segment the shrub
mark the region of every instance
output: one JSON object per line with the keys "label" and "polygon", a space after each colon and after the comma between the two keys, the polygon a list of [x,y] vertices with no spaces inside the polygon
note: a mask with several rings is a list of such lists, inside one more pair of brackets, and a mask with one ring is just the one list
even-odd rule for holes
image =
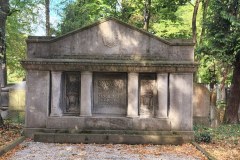
{"label": "shrub", "polygon": [[210,143],[212,139],[211,136],[212,135],[208,132],[203,132],[201,133],[196,133],[195,136],[195,141],[199,143],[201,142]]}

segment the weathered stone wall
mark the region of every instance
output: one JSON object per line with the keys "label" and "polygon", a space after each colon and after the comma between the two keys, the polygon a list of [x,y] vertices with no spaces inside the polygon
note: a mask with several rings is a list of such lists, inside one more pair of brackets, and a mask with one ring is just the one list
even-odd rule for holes
{"label": "weathered stone wall", "polygon": [[189,42],[176,41],[172,42],[161,39],[141,30],[131,27],[122,22],[113,20],[109,21],[103,21],[81,29],[73,32],[64,36],[57,38],[52,38],[48,37],[44,39],[39,37],[30,37],[27,42],[28,42],[28,58],[47,58],[51,57],[56,58],[71,58],[86,57],[88,58],[94,56],[101,59],[104,57],[108,58],[115,57],[125,58],[137,60],[146,57],[152,59],[175,61],[194,61],[193,52],[193,43]]}
{"label": "weathered stone wall", "polygon": [[25,124],[27,128],[45,128],[46,126],[46,121],[49,114],[49,110],[50,86],[50,76],[49,71],[31,71],[29,70],[27,74],[27,81],[26,108],[26,113]]}
{"label": "weathered stone wall", "polygon": [[193,73],[196,69],[196,65],[194,61],[194,45],[192,42],[175,40],[167,41],[124,23],[114,19],[108,19],[75,31],[63,36],[55,38],[49,37],[31,37],[27,40],[28,46],[28,55],[26,60],[22,61],[23,66],[27,72],[26,130],[30,132],[40,128],[55,129],[71,129],[76,128],[80,130],[134,130],[145,131],[190,131],[192,134],[192,120],[193,114],[192,105],[193,83]]}

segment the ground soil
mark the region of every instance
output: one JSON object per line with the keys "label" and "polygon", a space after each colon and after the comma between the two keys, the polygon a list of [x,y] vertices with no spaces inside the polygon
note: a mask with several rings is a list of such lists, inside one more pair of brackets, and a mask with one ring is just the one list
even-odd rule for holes
{"label": "ground soil", "polygon": [[13,123],[5,122],[5,126],[2,128],[0,128],[0,148],[1,148],[5,145],[7,145],[15,140],[21,136],[22,129],[22,125],[21,124],[17,124]]}
{"label": "ground soil", "polygon": [[[196,150],[195,147],[190,144],[185,144],[181,146],[175,146],[167,145],[154,147],[150,151],[148,148],[147,150],[145,145],[134,145],[134,147],[130,145],[123,145],[124,149],[126,149],[134,154],[138,154],[147,155],[149,154],[156,155],[165,153],[179,155],[184,155],[196,157],[203,160],[208,159],[199,152],[201,151]],[[210,143],[200,143],[200,146],[216,158],[220,160],[240,160],[240,137],[236,138],[232,140],[222,140],[214,141]],[[22,125],[18,124],[6,123],[6,125],[4,128],[0,128],[0,148],[1,148],[6,145],[9,144],[21,136],[22,129]],[[0,157],[0,160],[5,160],[10,158],[8,157],[12,157],[15,153],[24,149],[24,146],[19,145],[12,150],[5,154],[4,156]],[[108,145],[105,146],[108,147],[112,147],[114,146]],[[30,141],[32,140],[28,140],[26,141]]]}
{"label": "ground soil", "polygon": [[240,160],[240,136],[238,140],[235,139],[234,141],[227,141],[222,140],[220,141],[214,142],[207,144],[209,143],[203,143],[199,145],[203,148],[213,156],[217,159],[220,160]]}

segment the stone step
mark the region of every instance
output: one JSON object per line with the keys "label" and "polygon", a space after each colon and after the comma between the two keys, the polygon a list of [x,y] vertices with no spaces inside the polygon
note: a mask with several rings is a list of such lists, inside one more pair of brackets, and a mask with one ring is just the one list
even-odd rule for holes
{"label": "stone step", "polygon": [[144,135],[136,134],[105,134],[87,133],[77,133],[79,134],[73,133],[49,133],[39,132],[34,134],[34,141],[38,142],[57,143],[87,143],[106,144],[110,144],[108,143],[115,144],[154,144],[163,145],[167,144],[176,145],[180,145],[184,143],[183,137],[179,135],[150,135],[142,134]]}
{"label": "stone step", "polygon": [[177,132],[171,131],[151,131],[133,130],[87,130],[69,129],[42,129],[37,132],[46,133],[67,133],[84,134],[126,134],[143,135],[177,135]]}

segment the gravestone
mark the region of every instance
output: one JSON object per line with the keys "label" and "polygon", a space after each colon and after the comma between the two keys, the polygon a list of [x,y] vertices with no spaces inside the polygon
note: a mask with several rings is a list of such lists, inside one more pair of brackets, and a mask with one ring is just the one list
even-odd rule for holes
{"label": "gravestone", "polygon": [[210,112],[211,108],[210,103],[210,90],[209,92],[208,88],[201,84],[194,84],[193,105],[193,116],[194,124],[210,125]]}
{"label": "gravestone", "polygon": [[26,91],[26,82],[21,82],[16,84],[15,84],[10,87],[9,90],[9,95],[8,110],[9,114],[8,116],[12,121],[19,122],[23,123],[25,118],[25,109],[26,103],[25,105]]}
{"label": "gravestone", "polygon": [[[196,70],[196,64],[194,61],[194,43],[187,40],[165,40],[113,18],[109,18],[59,37],[28,37],[27,44],[28,48],[27,53],[27,59],[21,62],[27,73],[26,125],[25,132],[26,136],[30,137],[37,132],[51,130],[65,130],[88,131],[88,133],[95,131],[99,132],[104,131],[120,133],[124,131],[129,132],[151,133],[168,132],[169,134],[173,132],[183,136],[184,140],[190,140],[193,134],[192,111],[193,74]],[[118,135],[119,140],[118,143],[122,140]],[[143,137],[139,142],[143,142]],[[109,140],[108,136],[105,141]],[[89,140],[89,137],[84,140]]]}

